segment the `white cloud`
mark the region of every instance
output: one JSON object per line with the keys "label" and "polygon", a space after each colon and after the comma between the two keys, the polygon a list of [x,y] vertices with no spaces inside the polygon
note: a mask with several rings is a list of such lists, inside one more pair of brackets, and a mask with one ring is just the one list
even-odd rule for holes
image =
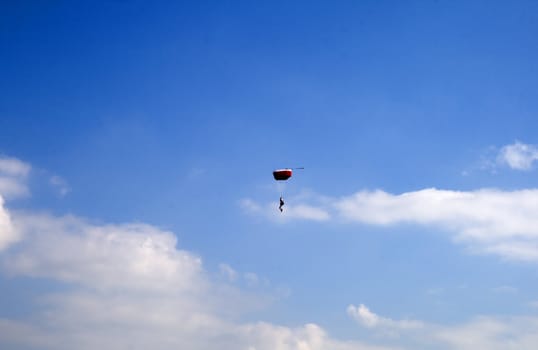
{"label": "white cloud", "polygon": [[[76,323],[63,334],[53,325],[45,329],[14,321],[0,320],[0,334],[4,336],[0,342],[17,346],[27,346],[33,349],[79,349],[83,350],[100,349],[141,349],[156,348],[160,349],[219,350],[381,350],[398,349],[394,347],[386,347],[369,345],[358,342],[344,342],[331,339],[322,328],[314,324],[307,324],[301,327],[292,328],[279,326],[263,322],[242,325],[220,322],[201,322],[199,328],[185,327],[179,319],[176,324],[153,323],[155,319],[135,320],[128,325],[123,322],[115,323],[113,328],[108,327],[114,319],[116,308],[112,308],[111,317],[89,320],[82,328],[77,317]],[[82,308],[80,312],[95,311],[91,308]],[[110,310],[100,310],[104,315]],[[130,316],[142,316],[137,313]]]}
{"label": "white cloud", "polygon": [[32,166],[15,158],[0,156],[0,251],[4,250],[11,244],[19,239],[20,235],[13,225],[11,216],[4,204],[6,199],[10,199],[29,195],[29,191],[26,185],[26,179]]}
{"label": "white cloud", "polygon": [[461,176],[469,176],[476,170],[486,171],[496,175],[501,168],[506,167],[513,170],[524,171],[528,171],[532,169],[534,164],[538,159],[538,145],[526,144],[516,140],[514,143],[502,146],[503,147],[490,146],[481,151],[480,159],[473,165],[461,172]]}
{"label": "white cloud", "polygon": [[335,201],[335,206],[341,215],[348,220],[375,225],[393,225],[405,223],[411,223],[436,227],[452,234],[455,240],[465,243],[472,249],[480,252],[493,253],[512,259],[538,261],[538,190],[504,191],[489,189],[467,192],[452,191],[432,189],[423,190],[395,195],[380,191],[365,191]]}
{"label": "white cloud", "polygon": [[465,324],[448,327],[438,327],[432,330],[431,336],[431,340],[443,344],[445,349],[472,350],[478,349],[499,350],[507,350],[511,349],[524,350],[529,350],[536,349],[536,344],[538,344],[538,318],[534,317],[507,317],[501,318],[483,316],[474,318],[473,320]]}
{"label": "white cloud", "polygon": [[12,224],[12,221],[8,211],[4,208],[4,200],[0,194],[0,252],[8,247],[8,245],[18,240],[19,236]]}
{"label": "white cloud", "polygon": [[518,170],[530,170],[533,164],[538,158],[538,148],[534,145],[525,144],[518,141],[517,140],[514,144],[503,146],[500,151],[497,159],[500,164],[506,165],[513,169]]}
{"label": "white cloud", "polygon": [[6,176],[20,177],[24,177],[28,175],[30,171],[31,167],[30,165],[18,159],[4,156],[0,156],[0,173]]}
{"label": "white cloud", "polygon": [[26,185],[26,179],[31,169],[30,165],[15,158],[1,156],[0,159],[0,195],[7,199],[29,196],[29,191]]}
{"label": "white cloud", "polygon": [[[515,191],[505,191],[493,189],[482,189],[474,191],[454,191],[429,188],[400,194],[392,194],[381,190],[369,191],[362,191],[352,195],[339,198],[320,197],[324,201],[316,201],[315,195],[294,202],[295,208],[307,207],[314,215],[298,215],[296,209],[291,208],[289,213],[273,213],[275,209],[267,205],[263,206],[251,200],[244,200],[242,206],[250,213],[264,215],[281,222],[293,219],[312,220],[318,221],[339,220],[386,227],[407,224],[421,225],[447,233],[457,242],[465,245],[471,252],[497,255],[508,259],[538,262],[538,196],[538,189],[531,189]],[[310,201],[315,204],[304,203]]]}
{"label": "white cloud", "polygon": [[358,322],[358,323],[367,328],[376,328],[391,332],[403,330],[419,329],[424,327],[423,323],[419,321],[405,319],[396,321],[389,318],[382,317],[372,312],[365,305],[361,304],[357,307],[353,305],[348,305],[347,311],[348,315]]}
{"label": "white cloud", "polygon": [[[237,349],[254,350],[373,350],[390,349],[387,347],[376,346],[353,342],[342,342],[331,339],[322,328],[314,324],[306,324],[304,327],[292,328],[277,326],[265,323],[257,323],[239,327],[241,338],[246,339],[249,345],[237,347]],[[393,346],[392,349],[397,349]]]}
{"label": "white cloud", "polygon": [[29,195],[29,191],[25,183],[24,183],[18,179],[7,177],[2,177],[0,174],[0,193],[6,198],[12,199],[13,198],[25,197]]}
{"label": "white cloud", "polygon": [[48,277],[67,282],[77,283],[89,287],[104,289],[127,288],[171,290],[186,289],[201,285],[200,281],[193,281],[198,278],[201,267],[200,258],[185,251],[175,249],[176,236],[169,232],[162,231],[152,226],[141,224],[107,225],[98,226],[90,224],[83,220],[72,216],[57,218],[45,215],[13,214],[14,226],[26,236],[17,252],[6,254],[3,260],[6,268],[12,274],[36,277]]}
{"label": "white cloud", "polygon": [[534,350],[538,341],[538,317],[517,316],[507,317],[483,316],[474,317],[470,321],[453,325],[446,325],[431,323],[415,320],[396,320],[378,315],[372,312],[365,306],[361,304],[358,308],[352,305],[348,306],[348,315],[357,321],[361,326],[374,331],[381,336],[391,338],[396,334],[400,337],[398,342],[407,344],[406,349],[434,349],[457,350],[473,350],[477,349],[508,350],[514,349],[523,350]]}
{"label": "white cloud", "polygon": [[[389,349],[356,342],[345,342],[333,339],[319,326],[312,324],[294,328],[283,327],[267,323],[243,323],[235,321],[247,311],[255,310],[266,303],[263,297],[213,281],[204,269],[199,256],[178,248],[175,234],[144,224],[97,225],[74,216],[58,217],[15,212],[12,216],[14,226],[23,233],[23,240],[0,255],[0,262],[4,273],[14,276],[38,277],[66,284],[66,289],[53,294],[41,295],[38,300],[39,306],[28,318],[13,320],[0,316],[0,347],[14,349],[144,349],[149,348],[207,350],[211,349],[302,350],[346,350]],[[233,275],[231,267],[221,263],[221,271]],[[259,277],[251,272],[248,278]]]}

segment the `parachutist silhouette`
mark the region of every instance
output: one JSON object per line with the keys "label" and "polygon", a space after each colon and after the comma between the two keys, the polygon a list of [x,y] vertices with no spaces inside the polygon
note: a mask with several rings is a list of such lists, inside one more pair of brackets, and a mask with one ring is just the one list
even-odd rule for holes
{"label": "parachutist silhouette", "polygon": [[[304,169],[303,167],[300,167],[296,168],[288,168],[278,169],[273,171],[273,176],[276,181],[286,181],[291,177],[293,173],[293,169]],[[278,209],[279,209],[282,214],[283,211],[283,207],[285,204],[282,195],[282,191],[281,193],[280,200]]]}

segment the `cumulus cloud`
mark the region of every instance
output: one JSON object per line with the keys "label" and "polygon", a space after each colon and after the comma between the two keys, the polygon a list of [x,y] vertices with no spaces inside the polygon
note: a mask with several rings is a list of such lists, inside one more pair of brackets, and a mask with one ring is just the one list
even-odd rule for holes
{"label": "cumulus cloud", "polygon": [[26,185],[26,179],[31,169],[30,165],[22,161],[12,157],[0,156],[0,195],[8,199],[29,196],[29,191]]}
{"label": "cumulus cloud", "polygon": [[[66,286],[59,291],[38,297],[39,306],[30,317],[16,320],[0,316],[0,347],[14,349],[145,349],[149,348],[207,350],[211,349],[302,350],[320,350],[331,349],[344,350],[389,349],[356,342],[346,342],[333,339],[319,326],[312,324],[291,328],[263,322],[249,323],[237,321],[245,312],[255,310],[267,303],[262,297],[211,279],[198,255],[178,248],[176,236],[172,233],[147,224],[135,223],[110,225],[93,223],[75,216],[54,217],[50,215],[15,212],[11,217],[14,226],[23,233],[24,239],[0,255],[0,265],[4,274],[44,279]],[[219,271],[232,277],[239,274],[229,266],[221,263]]]}
{"label": "cumulus cloud", "polygon": [[500,164],[506,165],[513,169],[518,170],[530,170],[533,164],[538,158],[538,149],[535,145],[525,144],[517,141],[513,144],[507,145],[502,147],[498,155],[497,160]]}
{"label": "cumulus cloud", "polygon": [[14,214],[14,223],[17,230],[24,233],[25,238],[16,252],[8,252],[3,260],[5,268],[12,274],[36,277],[47,277],[100,289],[135,288],[140,290],[151,289],[159,289],[173,291],[200,286],[201,282],[192,280],[198,277],[201,266],[201,259],[185,251],[176,249],[176,236],[149,225],[141,224],[107,225],[93,225],[77,217],[69,216],[58,218],[46,215]]}

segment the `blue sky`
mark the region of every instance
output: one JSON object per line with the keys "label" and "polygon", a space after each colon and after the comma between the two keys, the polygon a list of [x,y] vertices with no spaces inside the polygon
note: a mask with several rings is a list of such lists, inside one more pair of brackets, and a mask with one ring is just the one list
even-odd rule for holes
{"label": "blue sky", "polygon": [[[117,348],[262,349],[509,349],[533,349],[538,339],[538,220],[537,140],[538,120],[538,3],[530,1],[383,1],[159,2],[118,0],[102,2],[27,2],[1,5],[0,36],[0,216],[0,346],[12,349]],[[304,166],[283,186],[271,179],[273,168]],[[276,209],[282,191],[287,202],[283,214]]]}

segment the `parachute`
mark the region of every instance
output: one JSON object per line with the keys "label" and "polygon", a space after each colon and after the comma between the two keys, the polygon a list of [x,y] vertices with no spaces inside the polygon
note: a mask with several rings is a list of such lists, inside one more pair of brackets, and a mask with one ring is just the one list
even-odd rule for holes
{"label": "parachute", "polygon": [[[273,171],[273,176],[276,181],[286,181],[293,176],[293,169],[305,169],[302,167],[299,168],[288,168],[278,169]],[[278,209],[282,212],[283,212],[284,201],[283,198],[282,193],[279,200],[279,205]]]}
{"label": "parachute", "polygon": [[273,171],[273,176],[275,180],[279,181],[283,181],[287,180],[291,177],[293,173],[292,169],[278,169]]}

